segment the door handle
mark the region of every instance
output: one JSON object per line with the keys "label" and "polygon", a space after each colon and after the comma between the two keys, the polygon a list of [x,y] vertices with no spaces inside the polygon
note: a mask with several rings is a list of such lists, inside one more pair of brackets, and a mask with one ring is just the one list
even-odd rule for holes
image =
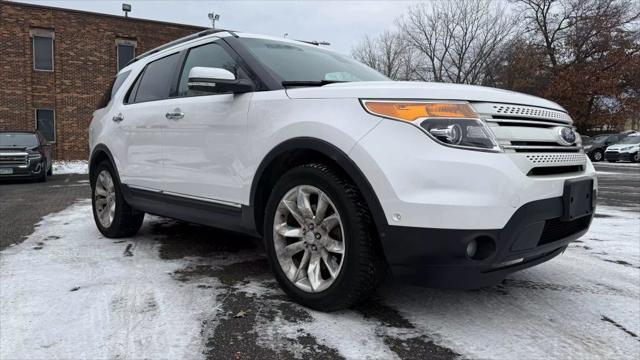
{"label": "door handle", "polygon": [[167,119],[172,120],[178,120],[184,118],[184,114],[178,107],[171,112],[167,112],[165,116],[166,116]]}
{"label": "door handle", "polygon": [[123,113],[119,113],[119,114],[113,117],[112,120],[113,121],[117,123],[119,123],[124,120],[124,118],[122,114]]}

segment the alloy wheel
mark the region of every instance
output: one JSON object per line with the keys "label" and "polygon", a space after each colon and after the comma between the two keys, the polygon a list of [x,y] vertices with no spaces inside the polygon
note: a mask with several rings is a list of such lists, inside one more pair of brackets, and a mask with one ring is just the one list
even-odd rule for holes
{"label": "alloy wheel", "polygon": [[102,170],[97,177],[94,189],[94,195],[95,207],[98,219],[101,225],[105,228],[110,227],[115,216],[116,200],[115,187],[111,174],[106,170]]}
{"label": "alloy wheel", "polygon": [[279,265],[288,279],[298,288],[306,292],[314,293],[323,291],[332,285],[339,275],[343,265],[345,256],[345,242],[343,222],[336,207],[328,195],[316,187],[308,185],[299,185],[288,191],[280,201],[274,218],[273,233],[274,245]]}
{"label": "alloy wheel", "polygon": [[600,151],[596,151],[593,156],[594,156],[594,160],[597,161],[603,160],[602,159],[603,155],[602,154]]}

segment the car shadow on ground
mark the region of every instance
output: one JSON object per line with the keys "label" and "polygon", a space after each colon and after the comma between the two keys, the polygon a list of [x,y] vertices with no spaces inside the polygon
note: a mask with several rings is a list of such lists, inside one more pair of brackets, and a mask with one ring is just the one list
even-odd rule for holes
{"label": "car shadow on ground", "polygon": [[[175,280],[183,282],[200,282],[199,288],[209,287],[218,293],[217,298],[222,303],[218,312],[202,324],[202,333],[206,335],[207,358],[240,358],[244,356],[268,358],[295,358],[299,356],[291,352],[291,348],[301,348],[302,353],[307,355],[320,354],[327,359],[343,358],[337,351],[320,343],[311,334],[302,332],[293,339],[281,339],[268,345],[261,344],[260,335],[256,330],[266,323],[282,322],[293,326],[313,323],[314,311],[303,307],[291,301],[280,289],[271,272],[261,239],[236,233],[165,218],[156,218],[140,232],[146,238],[151,238],[159,244],[158,256],[166,260],[191,259],[189,266],[177,271],[172,275]],[[453,359],[460,355],[450,350],[437,345],[428,337],[418,333],[410,322],[402,317],[396,310],[383,304],[379,295],[375,295],[372,299],[349,310],[331,313],[336,318],[356,316],[367,322],[375,323],[387,329],[377,334],[391,351],[401,358]],[[257,283],[268,289],[266,293],[258,295],[243,291],[246,286],[250,288]],[[399,338],[395,332],[417,332],[411,336]],[[205,285],[207,279],[213,279],[217,282],[218,286]]]}

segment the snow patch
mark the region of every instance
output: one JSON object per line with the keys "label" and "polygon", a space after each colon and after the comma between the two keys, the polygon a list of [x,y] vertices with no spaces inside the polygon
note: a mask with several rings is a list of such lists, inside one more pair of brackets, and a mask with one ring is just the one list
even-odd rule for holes
{"label": "snow patch", "polygon": [[[155,220],[147,221],[138,236],[120,242],[104,238],[97,230],[92,220],[90,201],[84,200],[58,213],[46,216],[38,225],[33,234],[21,244],[0,252],[0,265],[2,272],[0,286],[0,321],[2,335],[0,339],[0,359],[65,358],[197,358],[202,356],[201,320],[212,317],[208,312],[216,306],[216,278],[199,279],[198,284],[207,281],[212,287],[203,289],[192,283],[175,281],[171,274],[189,265],[186,260],[171,261],[161,260],[158,256],[158,242],[149,233],[149,224]],[[134,256],[124,256],[126,247]]]}
{"label": "snow patch", "polygon": [[75,160],[71,161],[53,161],[53,174],[88,174],[88,162],[85,160]]}

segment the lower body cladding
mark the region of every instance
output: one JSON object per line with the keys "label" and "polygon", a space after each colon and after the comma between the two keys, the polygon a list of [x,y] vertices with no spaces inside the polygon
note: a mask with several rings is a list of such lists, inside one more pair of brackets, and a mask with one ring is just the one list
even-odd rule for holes
{"label": "lower body cladding", "polygon": [[517,210],[504,228],[496,230],[465,230],[417,228],[389,226],[383,237],[384,251],[394,277],[402,281],[435,287],[469,289],[491,286],[502,280],[507,274],[542,263],[562,253],[568,244],[586,233],[593,217],[593,205],[583,206],[584,214],[574,218],[567,217],[568,211],[564,196],[536,201],[526,204]]}

